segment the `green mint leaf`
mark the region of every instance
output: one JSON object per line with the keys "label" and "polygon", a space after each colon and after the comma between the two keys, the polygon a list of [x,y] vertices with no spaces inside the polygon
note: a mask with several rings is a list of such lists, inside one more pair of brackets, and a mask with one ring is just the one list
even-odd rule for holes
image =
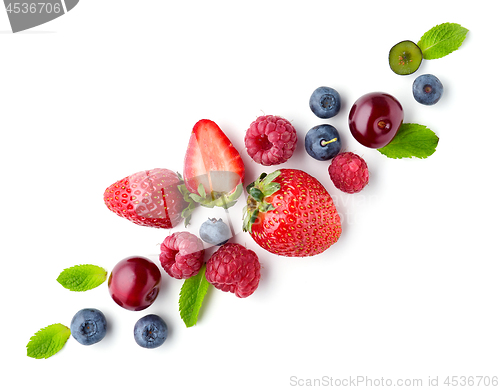
{"label": "green mint leaf", "polygon": [[403,123],[392,141],[387,145],[378,149],[378,151],[390,158],[395,158],[395,159],[415,157],[420,158],[426,158],[435,152],[439,139],[433,131],[422,125],[410,123]]}
{"label": "green mint leaf", "polygon": [[87,264],[83,265],[77,265],[66,269],[61,272],[57,280],[62,286],[72,291],[78,291],[78,292],[90,290],[102,284],[107,279],[107,271],[98,266]]}
{"label": "green mint leaf", "polygon": [[428,60],[441,58],[458,49],[466,37],[469,30],[456,23],[443,23],[432,28],[423,35],[417,44],[421,50],[423,55],[423,58]]}
{"label": "green mint leaf", "polygon": [[209,286],[210,285],[205,276],[206,265],[203,265],[198,274],[190,278],[186,279],[181,288],[179,300],[179,307],[180,315],[186,326],[186,327],[190,327],[196,324],[201,307]]}
{"label": "green mint leaf", "polygon": [[41,329],[31,337],[29,342],[27,345],[27,356],[37,359],[48,358],[52,356],[61,350],[67,341],[71,333],[69,328],[59,323],[56,323]]}

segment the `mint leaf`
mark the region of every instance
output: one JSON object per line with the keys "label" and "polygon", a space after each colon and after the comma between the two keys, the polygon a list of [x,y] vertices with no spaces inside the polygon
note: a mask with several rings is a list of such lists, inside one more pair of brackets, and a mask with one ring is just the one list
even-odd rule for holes
{"label": "mint leaf", "polygon": [[423,55],[423,58],[428,60],[441,58],[458,49],[466,37],[469,30],[456,23],[443,23],[432,28],[423,35],[417,44],[421,50]]}
{"label": "mint leaf", "polygon": [[439,140],[439,139],[433,131],[422,125],[411,123],[403,123],[392,141],[387,145],[377,150],[388,157],[397,159],[415,157],[422,158],[426,158],[434,153]]}
{"label": "mint leaf", "polygon": [[67,341],[71,333],[69,328],[59,323],[53,324],[41,329],[31,337],[29,342],[27,345],[27,356],[37,359],[48,358],[52,356],[61,350]]}
{"label": "mint leaf", "polygon": [[58,282],[64,287],[72,291],[78,291],[78,292],[90,290],[102,284],[107,279],[107,271],[100,267],[94,265],[86,264],[84,265],[79,265],[68,268],[62,271],[57,279]]}
{"label": "mint leaf", "polygon": [[190,278],[186,279],[181,288],[179,300],[179,307],[180,315],[184,322],[187,328],[196,324],[201,307],[209,286],[210,285],[205,276],[206,265],[203,265],[198,274]]}

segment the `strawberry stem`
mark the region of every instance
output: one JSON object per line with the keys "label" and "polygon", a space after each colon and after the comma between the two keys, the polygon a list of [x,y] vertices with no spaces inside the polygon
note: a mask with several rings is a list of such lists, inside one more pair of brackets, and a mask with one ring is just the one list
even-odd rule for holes
{"label": "strawberry stem", "polygon": [[248,197],[247,198],[247,204],[244,209],[244,214],[243,231],[251,232],[253,223],[255,223],[258,219],[259,212],[266,212],[274,209],[273,204],[266,202],[266,198],[280,189],[280,184],[272,181],[275,179],[282,173],[278,170],[268,175],[264,173],[254,182],[247,186]]}

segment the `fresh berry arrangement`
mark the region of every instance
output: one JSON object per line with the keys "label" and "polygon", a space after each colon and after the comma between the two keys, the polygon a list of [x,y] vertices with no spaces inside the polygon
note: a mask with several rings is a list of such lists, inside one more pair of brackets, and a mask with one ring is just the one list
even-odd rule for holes
{"label": "fresh berry arrangement", "polygon": [[[326,122],[307,130],[296,129],[288,119],[273,115],[260,116],[241,132],[247,154],[257,165],[270,166],[283,164],[291,158],[297,148],[299,136],[304,136],[304,148],[310,158],[330,164],[317,163],[330,173],[331,183],[322,183],[309,173],[300,169],[280,167],[270,173],[251,178],[245,177],[245,166],[240,154],[224,131],[213,121],[204,118],[195,123],[187,144],[182,175],[166,168],[158,168],[137,172],[117,181],[104,190],[103,200],[108,209],[122,218],[145,228],[180,229],[164,236],[157,262],[143,256],[132,256],[119,261],[109,274],[104,268],[89,264],[77,265],[63,270],[56,280],[67,290],[80,292],[96,288],[107,280],[110,298],[119,306],[130,311],[142,311],[155,303],[164,277],[183,280],[179,295],[179,315],[188,328],[196,325],[205,296],[210,288],[231,293],[238,298],[247,298],[256,293],[261,279],[262,260],[269,254],[288,257],[312,257],[329,250],[342,236],[342,222],[328,187],[349,194],[359,193],[369,184],[370,172],[364,157],[343,148],[341,140],[349,136]],[[439,140],[435,133],[422,124],[404,123],[404,110],[397,98],[386,92],[369,92],[357,99],[350,108],[347,120],[350,135],[364,147],[375,149],[388,158],[427,158],[435,152]],[[458,24],[445,23],[434,27],[422,36],[418,43],[407,40],[394,45],[389,52],[389,66],[397,75],[411,75],[418,70],[422,61],[440,58],[459,48],[469,31]],[[69,327],[58,323],[43,328],[32,336],[27,346],[27,355],[36,359],[48,358],[61,350],[71,335],[82,345],[92,345],[104,339],[108,326],[105,315],[96,308],[85,308],[76,313]],[[229,226],[220,218],[209,218],[191,231],[191,217],[198,207],[212,208],[220,206],[227,214],[246,191],[242,228],[259,247],[257,252],[233,241],[235,234],[230,221]],[[164,319],[153,313],[138,319],[132,332],[138,346],[148,349],[162,347],[168,335],[168,326]],[[309,108],[318,119],[329,119],[341,113],[341,96],[334,88],[322,86],[314,90],[309,99]],[[426,74],[414,79],[413,92],[416,101],[425,105],[435,105],[443,96],[443,87],[437,76]]]}

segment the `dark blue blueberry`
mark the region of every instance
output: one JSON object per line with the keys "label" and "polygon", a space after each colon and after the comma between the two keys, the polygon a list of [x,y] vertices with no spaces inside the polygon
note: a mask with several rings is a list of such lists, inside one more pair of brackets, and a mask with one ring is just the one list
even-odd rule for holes
{"label": "dark blue blueberry", "polygon": [[335,89],[328,87],[318,87],[312,94],[310,98],[309,103],[310,108],[314,114],[320,118],[324,119],[333,117],[339,112],[341,105],[341,101],[339,93]]}
{"label": "dark blue blueberry", "polygon": [[100,341],[105,337],[107,328],[107,322],[103,313],[97,309],[82,309],[75,314],[71,322],[70,328],[72,336],[82,345],[91,345]]}
{"label": "dark blue blueberry", "polygon": [[206,242],[213,245],[222,245],[226,243],[232,236],[230,229],[221,219],[210,218],[200,226],[199,234],[201,239]]}
{"label": "dark blue blueberry", "polygon": [[159,347],[163,344],[167,337],[168,333],[168,329],[166,324],[162,318],[154,314],[149,314],[139,319],[134,326],[134,336],[135,340],[139,346],[150,349]]}
{"label": "dark blue blueberry", "polygon": [[433,105],[439,101],[442,95],[443,91],[443,86],[439,79],[435,76],[431,74],[423,74],[418,77],[414,80],[413,87],[413,95],[416,101],[422,104],[427,105]]}
{"label": "dark blue blueberry", "polygon": [[310,156],[318,160],[323,161],[329,160],[335,157],[340,152],[342,144],[339,134],[336,128],[328,124],[322,124],[324,125],[319,125],[312,128],[307,132],[305,139],[305,149]]}

